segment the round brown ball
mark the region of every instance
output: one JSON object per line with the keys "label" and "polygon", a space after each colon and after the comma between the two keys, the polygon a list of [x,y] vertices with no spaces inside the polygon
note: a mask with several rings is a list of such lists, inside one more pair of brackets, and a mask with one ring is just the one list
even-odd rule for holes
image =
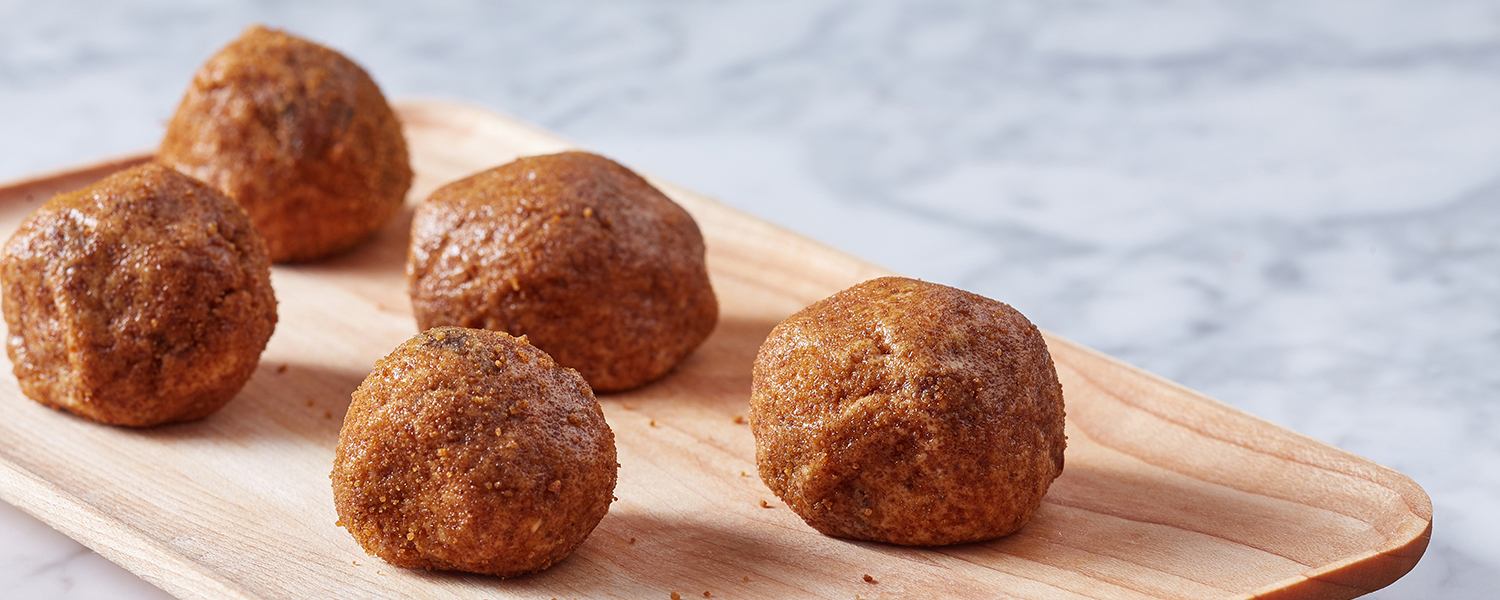
{"label": "round brown ball", "polygon": [[252,374],[278,319],[265,246],[238,205],[214,189],[164,166],[150,163],[113,174],[88,188],[55,196],[22,222],[0,254],[4,318],[10,330],[6,348],[22,391],[37,402],[106,423],[140,427],[206,417],[232,399]]}
{"label": "round brown ball", "polygon": [[703,237],[691,216],[638,175],[606,158],[580,151],[520,159],[442,187],[417,209],[413,223],[407,273],[414,312],[420,328],[447,325],[493,329],[526,336],[562,364],[578,370],[596,391],[618,391],[638,387],[667,373],[707,337],[717,322],[718,305],[707,274]]}
{"label": "round brown ball", "polygon": [[206,62],[195,75],[167,129],[158,156],[159,161],[211,184],[239,202],[266,240],[273,262],[311,261],[347,250],[370,236],[399,212],[412,179],[405,140],[398,120],[379,89],[364,70],[338,52],[279,31],[254,26]]}
{"label": "round brown ball", "polygon": [[908,545],[943,545],[986,540],[1012,533],[1030,520],[1052,481],[1062,472],[1065,442],[1063,397],[1047,347],[1037,328],[1006,304],[947,286],[890,276],[864,282],[814,304],[777,325],[762,346],[754,364],[750,418],[756,442],[759,473],[769,488],[812,527],[827,535]]}
{"label": "round brown ball", "polygon": [[589,387],[575,371],[562,367],[524,339],[486,330],[440,327],[419,334],[382,359],[355,392],[340,434],[332,476],[339,521],[369,553],[402,567],[466,571],[508,577],[541,570],[567,557],[585,539],[609,510],[618,469],[613,435]]}

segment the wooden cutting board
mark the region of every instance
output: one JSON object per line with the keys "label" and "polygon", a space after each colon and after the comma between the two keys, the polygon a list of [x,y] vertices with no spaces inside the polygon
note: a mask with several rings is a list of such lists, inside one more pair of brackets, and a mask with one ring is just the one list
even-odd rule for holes
{"label": "wooden cutting board", "polygon": [[[253,379],[226,409],[201,422],[143,430],[98,425],[41,406],[23,397],[5,362],[0,384],[0,496],[181,598],[670,598],[897,598],[921,595],[963,598],[1351,598],[1385,586],[1413,568],[1431,535],[1431,502],[1420,487],[1400,473],[1266,422],[1053,335],[1047,337],[1066,393],[1068,464],[1033,521],[1017,534],[993,542],[929,549],[846,541],[819,535],[783,506],[755,475],[753,439],[745,423],[752,360],[763,338],[783,317],[842,288],[887,272],[659,180],[656,184],[694,215],[708,238],[708,261],[723,313],[714,335],[671,375],[643,390],[600,397],[620,452],[618,502],[576,554],[545,572],[512,580],[395,568],[365,554],[336,522],[328,476],[339,427],[351,394],[375,361],[416,332],[402,276],[410,212],[354,253],[323,264],[273,268],[280,321]],[[527,155],[572,147],[552,134],[474,108],[439,102],[399,103],[417,175],[409,206],[448,181]],[[0,232],[8,236],[20,219],[57,191],[74,189],[145,156],[0,187]]]}

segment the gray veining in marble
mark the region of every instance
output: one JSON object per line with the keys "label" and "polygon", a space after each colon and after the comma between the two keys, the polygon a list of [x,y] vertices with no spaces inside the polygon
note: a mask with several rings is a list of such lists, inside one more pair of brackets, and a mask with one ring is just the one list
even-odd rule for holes
{"label": "gray veining in marble", "polygon": [[[1432,497],[1436,516],[1431,547],[1413,573],[1372,598],[1494,598],[1500,588],[1500,247],[1500,4],[1493,2],[814,2],[232,2],[0,2],[0,180],[151,147],[196,65],[252,21],[281,26],[341,49],[366,66],[391,96],[455,98],[517,115],[640,168],[897,271],[970,289],[1013,304],[1041,326],[1318,439],[1386,464],[1414,478]],[[0,511],[7,536],[37,546],[0,563],[0,590],[16,584],[47,598],[155,597],[156,590],[82,585],[113,579],[97,570],[45,568],[80,561],[76,544]]]}

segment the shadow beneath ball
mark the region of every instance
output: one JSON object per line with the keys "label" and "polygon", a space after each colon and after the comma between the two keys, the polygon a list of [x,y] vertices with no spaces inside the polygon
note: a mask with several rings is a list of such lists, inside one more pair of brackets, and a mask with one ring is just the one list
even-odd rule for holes
{"label": "shadow beneath ball", "polygon": [[743,414],[750,394],[753,364],[761,344],[769,333],[778,323],[765,320],[740,318],[731,316],[720,319],[710,336],[682,362],[664,376],[640,388],[621,392],[596,394],[602,400],[661,404],[672,399],[702,407],[720,408],[725,414]]}
{"label": "shadow beneath ball", "polygon": [[256,445],[268,443],[315,446],[333,448],[353,393],[368,373],[331,368],[324,365],[298,363],[262,363],[236,397],[214,414],[202,420],[139,430],[144,435],[166,441],[209,436],[227,444]]}

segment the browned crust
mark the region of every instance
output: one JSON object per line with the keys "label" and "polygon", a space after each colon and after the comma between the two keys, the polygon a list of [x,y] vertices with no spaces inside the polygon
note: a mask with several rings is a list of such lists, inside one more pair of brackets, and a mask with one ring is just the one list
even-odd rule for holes
{"label": "browned crust", "polygon": [[206,62],[195,75],[167,129],[157,159],[214,186],[242,204],[265,239],[273,262],[309,261],[347,250],[372,234],[399,212],[412,179],[405,140],[395,115],[380,90],[364,70],[338,52],[279,31],[254,26]]}
{"label": "browned crust", "polygon": [[4,282],[3,311],[10,333],[6,346],[23,393],[39,402],[107,423],[140,426],[202,418],[228,402],[250,377],[277,321],[265,246],[236,203],[202,183],[157,164],[149,163],[117,173],[87,188],[55,196],[25,220],[4,247],[0,267]]}
{"label": "browned crust", "polygon": [[445,327],[419,334],[381,360],[355,393],[341,432],[332,475],[335,501],[342,524],[367,551],[402,567],[471,571],[507,577],[544,569],[571,554],[608,511],[618,471],[613,436],[600,407],[583,379],[522,339],[492,331]]}
{"label": "browned crust", "polygon": [[890,276],[867,281],[810,306],[777,326],[762,346],[754,366],[750,417],[756,441],[759,472],[767,485],[813,528],[830,535],[911,545],[941,545],[985,540],[1011,533],[1027,522],[1062,467],[1065,443],[1062,391],[1044,341],[1036,327],[1008,305],[946,286]]}
{"label": "browned crust", "polygon": [[705,266],[703,237],[691,216],[639,176],[611,160],[582,151],[524,158],[442,187],[418,208],[413,224],[407,272],[414,313],[420,328],[444,325],[484,328],[525,336],[564,365],[578,370],[596,391],[616,391],[638,387],[667,373],[708,336],[717,321],[718,307]]}

